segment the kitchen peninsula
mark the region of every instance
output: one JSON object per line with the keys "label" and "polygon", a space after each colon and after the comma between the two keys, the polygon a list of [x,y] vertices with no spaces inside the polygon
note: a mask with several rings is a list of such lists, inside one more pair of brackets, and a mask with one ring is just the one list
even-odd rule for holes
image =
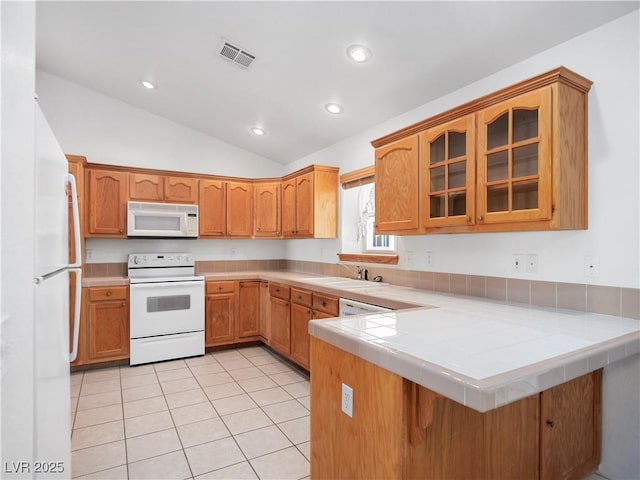
{"label": "kitchen peninsula", "polygon": [[[384,291],[384,298],[411,300],[425,307],[387,313],[311,322],[311,464],[313,478],[580,478],[596,470],[600,460],[601,369],[609,364],[640,352],[640,326],[636,320],[595,314],[519,306],[390,287]],[[352,417],[341,411],[342,384],[352,387]]]}

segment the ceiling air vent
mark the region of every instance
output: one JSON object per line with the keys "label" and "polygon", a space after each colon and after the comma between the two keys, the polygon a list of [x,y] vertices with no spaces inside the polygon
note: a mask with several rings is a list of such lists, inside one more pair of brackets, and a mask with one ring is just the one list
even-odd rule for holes
{"label": "ceiling air vent", "polygon": [[230,62],[243,69],[247,69],[252,64],[256,57],[248,52],[235,45],[232,44],[227,41],[223,41],[219,52],[219,56],[226,61]]}

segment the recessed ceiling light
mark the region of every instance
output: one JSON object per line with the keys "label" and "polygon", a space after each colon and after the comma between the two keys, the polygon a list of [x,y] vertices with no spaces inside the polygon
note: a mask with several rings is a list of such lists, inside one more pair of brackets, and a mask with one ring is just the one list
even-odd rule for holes
{"label": "recessed ceiling light", "polygon": [[266,134],[266,132],[263,128],[259,127],[252,127],[251,129],[252,133],[258,136],[262,136]]}
{"label": "recessed ceiling light", "polygon": [[360,45],[352,45],[347,48],[346,53],[348,57],[352,60],[357,63],[363,63],[371,59],[372,54],[370,49],[364,46]]}
{"label": "recessed ceiling light", "polygon": [[145,80],[146,81],[141,81],[141,83],[145,88],[150,89],[154,89],[156,88],[154,84],[150,82]]}
{"label": "recessed ceiling light", "polygon": [[343,112],[343,107],[335,103],[329,103],[325,105],[325,109],[330,113],[335,114],[339,114]]}

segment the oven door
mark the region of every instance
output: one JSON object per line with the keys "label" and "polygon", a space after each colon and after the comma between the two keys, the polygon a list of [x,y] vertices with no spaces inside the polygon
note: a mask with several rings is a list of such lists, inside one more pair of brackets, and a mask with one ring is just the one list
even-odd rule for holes
{"label": "oven door", "polygon": [[141,338],[159,335],[200,331],[204,331],[204,281],[181,281],[157,283],[142,283],[130,285],[130,332],[131,338]]}

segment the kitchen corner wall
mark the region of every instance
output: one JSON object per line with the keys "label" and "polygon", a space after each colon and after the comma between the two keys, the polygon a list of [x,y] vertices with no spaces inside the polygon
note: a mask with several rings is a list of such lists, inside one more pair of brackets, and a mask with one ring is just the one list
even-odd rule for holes
{"label": "kitchen corner wall", "polygon": [[[340,167],[342,173],[374,164],[374,151],[369,141],[499,89],[563,65],[594,81],[589,96],[589,229],[581,231],[434,235],[401,237],[398,242],[399,268],[406,269],[572,283],[584,283],[631,288],[640,288],[640,153],[638,140],[639,122],[639,12],[630,14],[548,50],[332,146],[301,159],[291,166],[295,169],[311,163],[328,164]],[[538,254],[538,274],[516,273],[511,270],[512,254]],[[353,236],[355,232],[347,216],[357,208],[352,197],[343,191],[341,202],[341,232]],[[314,245],[311,249],[290,249],[288,259],[319,261],[320,247]],[[600,270],[598,278],[585,278],[585,255],[598,256]],[[329,243],[324,243],[323,257],[335,258],[335,251],[328,254]],[[432,266],[426,266],[426,251],[432,252]],[[342,237],[342,248],[356,240]]]}

